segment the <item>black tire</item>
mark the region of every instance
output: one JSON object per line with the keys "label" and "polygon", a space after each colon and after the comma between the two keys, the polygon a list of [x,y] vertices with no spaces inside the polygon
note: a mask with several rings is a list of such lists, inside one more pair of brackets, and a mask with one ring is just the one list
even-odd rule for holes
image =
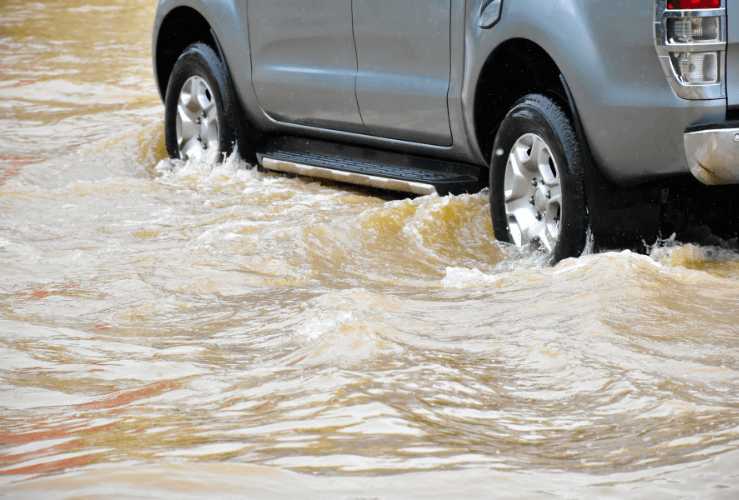
{"label": "black tire", "polygon": [[[581,255],[586,243],[588,220],[584,180],[584,165],[582,151],[570,119],[559,105],[544,95],[530,94],[518,101],[511,109],[501,123],[494,142],[490,173],[490,193],[491,213],[494,232],[498,240],[515,244],[539,243],[550,255],[549,263],[553,265],[563,259]],[[526,175],[508,174],[508,201],[505,193],[506,169],[517,163],[525,168],[510,167],[511,171],[542,172],[540,180],[532,174],[530,193],[523,190],[523,179],[527,179]],[[548,149],[533,160],[531,156],[533,148],[542,143],[536,141],[538,136]],[[519,219],[530,221],[529,211],[534,219],[534,223],[518,223]],[[546,246],[540,237],[531,234],[544,234],[547,239]],[[515,156],[510,156],[514,145],[519,145]],[[536,145],[526,151],[527,140]],[[512,235],[511,225],[516,233],[516,238]],[[547,162],[551,170],[546,171]],[[542,158],[550,158],[546,163]],[[525,199],[524,193],[531,196]],[[528,159],[523,163],[520,158]]]}
{"label": "black tire", "polygon": [[180,56],[174,66],[170,76],[165,99],[165,134],[167,151],[171,157],[185,159],[178,137],[177,125],[178,105],[183,86],[194,77],[199,77],[207,83],[207,95],[212,98],[216,108],[217,118],[217,133],[209,134],[218,140],[213,142],[199,141],[204,150],[212,155],[213,148],[217,150],[217,161],[222,161],[233,152],[242,133],[240,114],[240,108],[231,85],[230,78],[225,64],[212,48],[202,43],[196,43],[189,46]]}

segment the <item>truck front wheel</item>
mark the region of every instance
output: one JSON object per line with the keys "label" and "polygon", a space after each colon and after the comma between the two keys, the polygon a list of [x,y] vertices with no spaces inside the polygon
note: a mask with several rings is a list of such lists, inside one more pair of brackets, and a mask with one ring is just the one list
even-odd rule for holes
{"label": "truck front wheel", "polygon": [[210,156],[218,162],[233,151],[239,131],[238,109],[225,64],[212,48],[202,43],[195,43],[187,48],[178,59],[170,76],[165,101],[165,134],[167,150],[173,158],[200,160]]}
{"label": "truck front wheel", "polygon": [[490,172],[490,198],[493,227],[497,240],[521,246],[536,245],[549,254],[549,263],[554,264],[565,258],[581,255],[585,245],[588,222],[583,174],[582,152],[571,122],[561,107],[548,97],[532,93],[518,101],[511,109],[502,122],[494,142]]}

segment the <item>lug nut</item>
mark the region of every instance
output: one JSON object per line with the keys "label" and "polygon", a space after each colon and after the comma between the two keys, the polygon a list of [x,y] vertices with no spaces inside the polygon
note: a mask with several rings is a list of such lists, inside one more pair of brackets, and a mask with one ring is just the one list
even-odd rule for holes
{"label": "lug nut", "polygon": [[546,196],[547,199],[551,199],[551,192],[549,191],[547,191],[545,196]]}
{"label": "lug nut", "polygon": [[533,205],[535,204],[535,200],[534,196],[532,196],[529,201],[530,204]]}
{"label": "lug nut", "polygon": [[535,179],[532,179],[532,186],[537,186],[537,179],[533,178]]}
{"label": "lug nut", "polygon": [[542,217],[541,213],[537,213],[536,215],[536,219],[539,221],[543,220],[542,219]]}

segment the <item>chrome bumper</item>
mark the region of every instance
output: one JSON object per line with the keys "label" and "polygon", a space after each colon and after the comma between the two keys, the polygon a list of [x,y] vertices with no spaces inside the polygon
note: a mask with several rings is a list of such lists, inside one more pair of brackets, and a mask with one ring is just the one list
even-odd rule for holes
{"label": "chrome bumper", "polygon": [[684,137],[684,145],[687,159],[692,175],[706,185],[739,184],[739,128],[719,128],[692,132],[685,132]]}

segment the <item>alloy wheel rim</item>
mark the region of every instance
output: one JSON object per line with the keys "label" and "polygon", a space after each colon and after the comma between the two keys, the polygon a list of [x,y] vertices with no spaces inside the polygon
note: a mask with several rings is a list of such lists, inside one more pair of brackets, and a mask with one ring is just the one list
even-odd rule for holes
{"label": "alloy wheel rim", "polygon": [[509,154],[504,179],[504,201],[510,236],[518,247],[537,242],[548,252],[552,252],[559,238],[562,212],[562,192],[557,163],[549,147],[541,137],[535,134],[530,133],[522,136],[515,142]]}
{"label": "alloy wheel rim", "polygon": [[192,76],[185,83],[181,89],[178,101],[176,123],[178,148],[182,159],[201,159],[208,151],[218,151],[219,145],[219,122],[218,111],[213,92],[207,82],[201,76]]}

